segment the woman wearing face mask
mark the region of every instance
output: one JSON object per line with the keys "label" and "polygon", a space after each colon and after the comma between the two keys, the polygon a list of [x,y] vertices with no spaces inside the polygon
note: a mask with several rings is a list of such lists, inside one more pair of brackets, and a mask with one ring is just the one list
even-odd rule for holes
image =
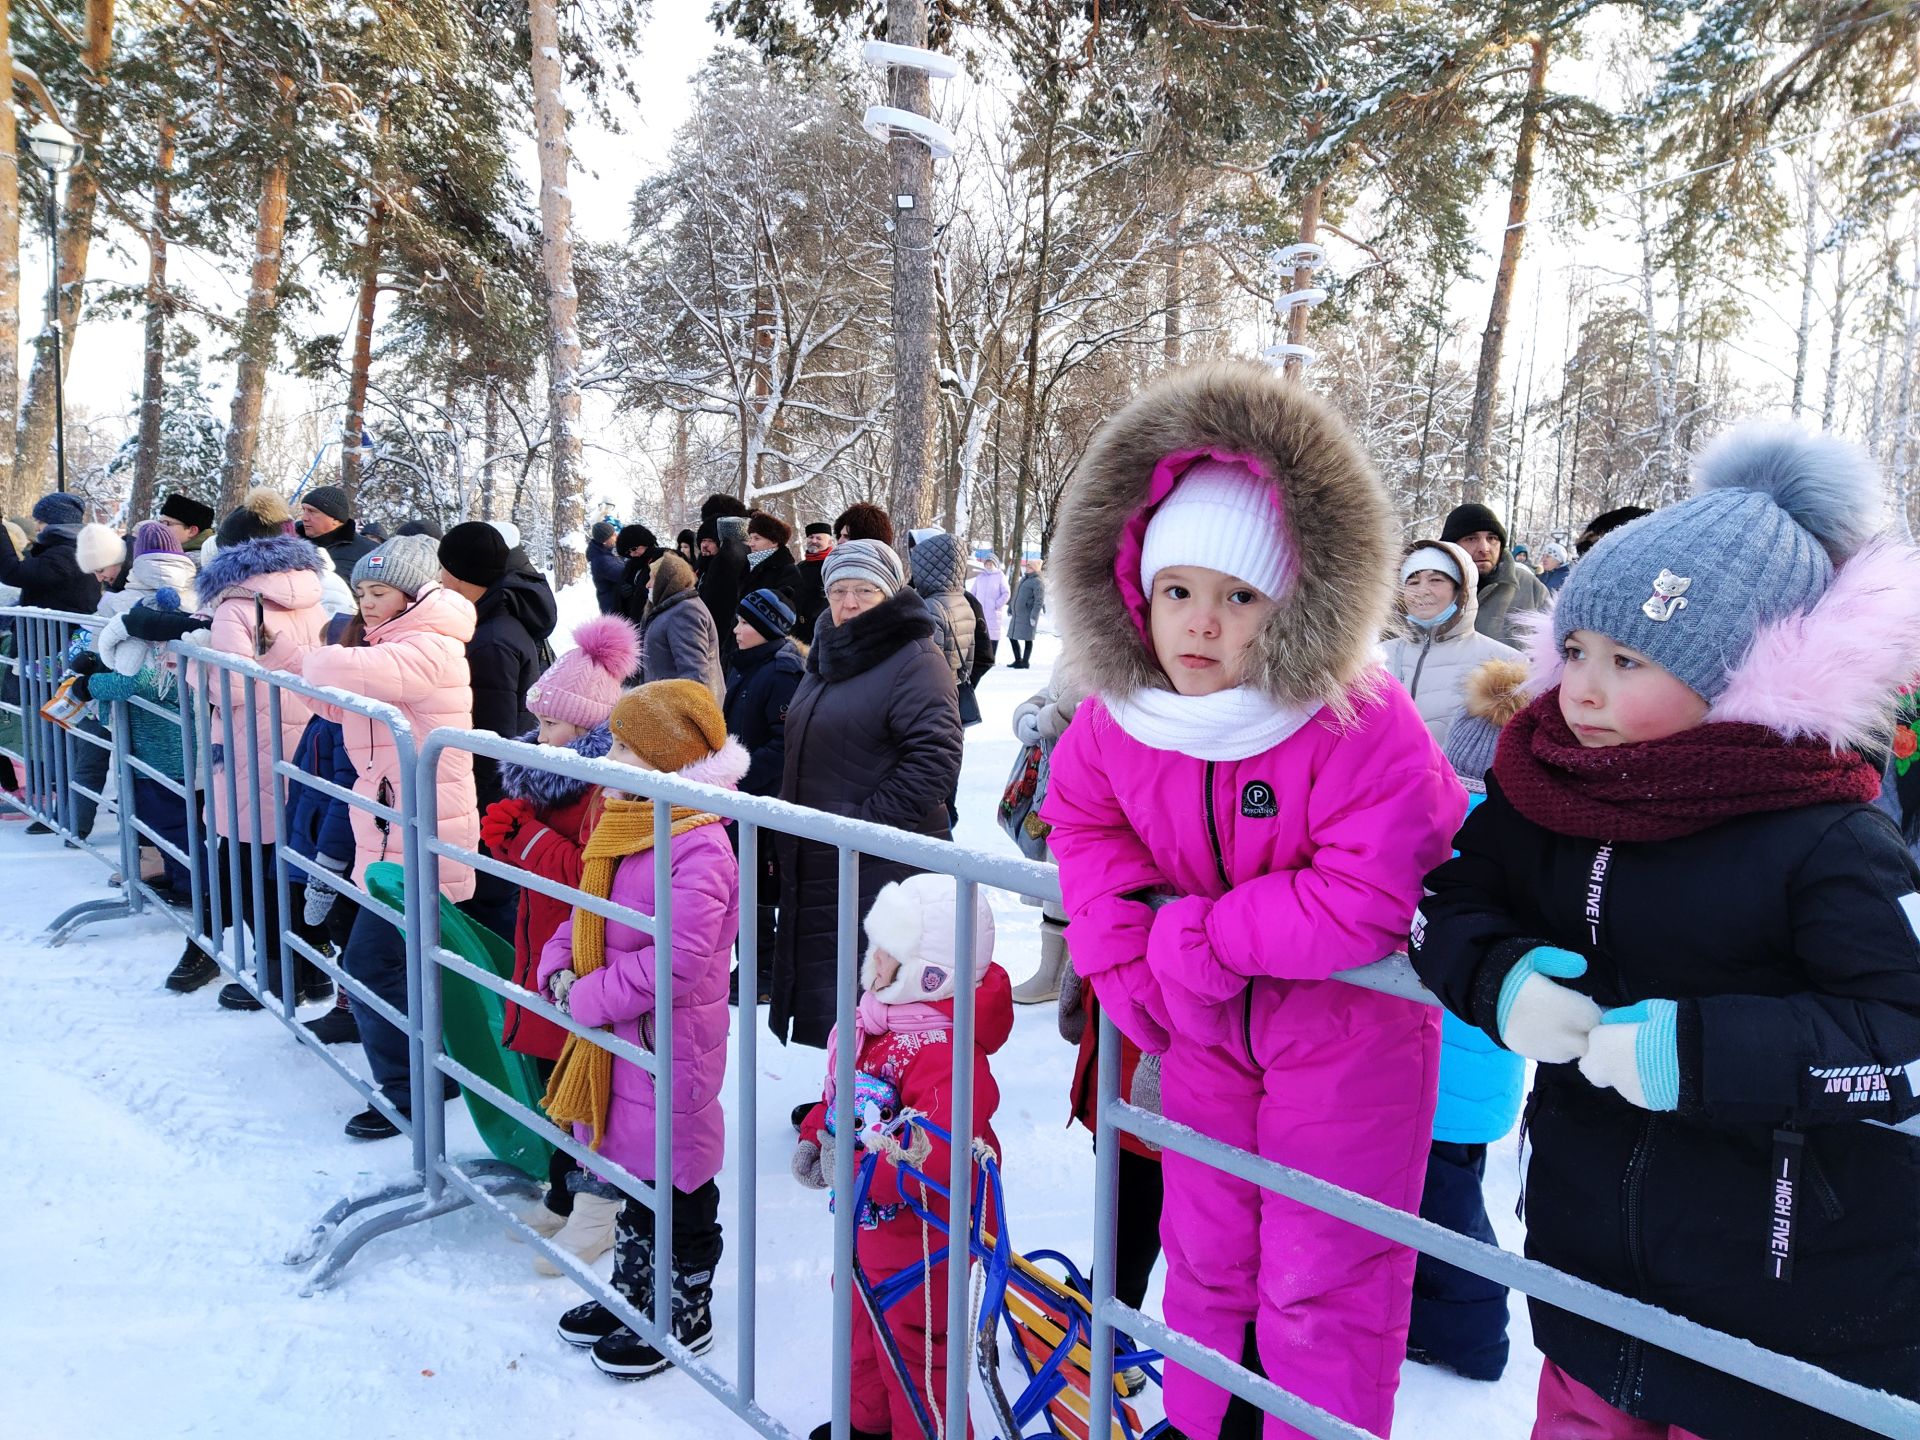
{"label": "woman wearing face mask", "polygon": [[1466,552],[1450,541],[1419,541],[1409,548],[1401,564],[1398,606],[1402,628],[1384,643],[1387,669],[1405,687],[1434,741],[1444,743],[1449,728],[1465,707],[1464,686],[1469,675],[1487,659],[1520,660],[1518,650],[1475,631],[1476,603],[1474,589],[1464,578],[1477,572]]}

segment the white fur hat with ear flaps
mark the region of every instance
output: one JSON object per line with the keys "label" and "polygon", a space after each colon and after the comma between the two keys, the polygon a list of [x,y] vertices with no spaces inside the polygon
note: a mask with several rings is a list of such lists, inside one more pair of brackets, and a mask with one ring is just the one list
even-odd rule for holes
{"label": "white fur hat with ear flaps", "polygon": [[[955,955],[956,883],[949,877],[922,873],[884,886],[877,895],[864,923],[869,944],[861,973],[861,986],[885,1004],[928,1003],[952,998],[955,992],[956,959]],[[977,891],[972,960],[976,980],[985,973],[993,958],[995,935],[992,914],[984,895]],[[875,991],[878,967],[877,952],[885,950],[900,966],[891,983]]]}

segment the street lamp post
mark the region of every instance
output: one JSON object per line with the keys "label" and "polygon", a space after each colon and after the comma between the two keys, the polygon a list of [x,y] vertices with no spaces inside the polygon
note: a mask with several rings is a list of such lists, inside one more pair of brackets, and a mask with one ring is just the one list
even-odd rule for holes
{"label": "street lamp post", "polygon": [[54,392],[57,489],[64,492],[67,487],[64,447],[63,330],[59,307],[58,258],[58,188],[60,175],[70,167],[79,154],[80,147],[71,134],[52,120],[42,120],[28,132],[29,145],[35,157],[48,171],[47,226],[49,249],[49,276],[47,330],[53,348],[52,365]]}

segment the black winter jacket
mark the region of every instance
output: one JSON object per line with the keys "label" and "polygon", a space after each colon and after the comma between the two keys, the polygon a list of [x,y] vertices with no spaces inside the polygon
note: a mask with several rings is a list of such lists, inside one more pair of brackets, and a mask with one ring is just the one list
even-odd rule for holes
{"label": "black winter jacket", "polygon": [[[832,814],[851,816],[915,833],[949,839],[947,803],[961,770],[962,740],[952,671],[933,639],[934,623],[917,591],[905,586],[891,598],[840,627],[823,622],[787,716],[785,765],[780,798]],[[835,1021],[837,962],[837,862],[834,848],[782,834],[775,841],[782,887],[769,1024],[776,1037],[822,1048]],[[910,866],[865,855],[859,865],[859,913],[862,920],[882,886],[917,872]]]}
{"label": "black winter jacket", "polygon": [[[526,694],[552,658],[547,642],[558,621],[557,607],[550,589],[512,571],[486,591],[476,603],[476,628],[466,648],[473,691],[473,727],[509,738],[520,736],[536,725],[526,706]],[[481,810],[503,796],[496,761],[476,756],[474,777]]]}
{"label": "black winter jacket", "polygon": [[714,623],[725,656],[730,660],[733,647],[732,631],[740,598],[752,587],[748,579],[747,551],[744,540],[744,519],[722,531],[722,538],[716,553],[707,559],[699,574],[698,593]]}
{"label": "black winter jacket", "polygon": [[16,554],[10,536],[0,526],[0,582],[21,590],[20,605],[88,615],[98,610],[102,590],[97,579],[79,569],[76,551],[78,527],[58,526],[45,528],[37,539],[29,544],[25,557]]}
{"label": "black winter jacket", "polygon": [[724,713],[727,732],[739,740],[751,755],[750,766],[738,787],[742,793],[753,795],[778,795],[784,774],[786,719],[794,694],[805,671],[805,660],[795,643],[785,639],[738,650],[728,674]]}
{"label": "black winter jacket", "polygon": [[796,562],[793,598],[796,622],[792,632],[796,639],[811,641],[816,623],[827,608],[823,577],[824,557],[820,559],[803,558]]}
{"label": "black winter jacket", "polygon": [[[1540,1065],[1522,1126],[1533,1139],[1524,1195],[1528,1255],[1591,1281],[1876,1387],[1920,1398],[1920,1139],[1864,1123],[1920,1114],[1920,874],[1885,815],[1865,805],[1825,804],[1732,819],[1678,840],[1608,844],[1555,834],[1515,812],[1490,776],[1486,801],[1464,823],[1455,857],[1429,875],[1410,950],[1416,969],[1452,1011],[1494,1035],[1499,987],[1526,950],[1544,943],[1584,954],[1590,968],[1570,984],[1607,1008],[1660,997],[1679,1001],[1680,1100],[1676,1112],[1650,1113],[1587,1081],[1574,1064]],[[1535,1338],[1547,1357],[1620,1410],[1717,1440],[1754,1436],[1857,1437],[1864,1431],[1537,1301],[1531,1306]],[[1785,1232],[1776,1229],[1776,1171],[1782,1163],[1798,1167]]]}
{"label": "black winter jacket", "polygon": [[776,547],[757,565],[750,565],[741,583],[742,597],[760,589],[775,590],[792,605],[797,593],[799,567],[790,551],[783,547]]}

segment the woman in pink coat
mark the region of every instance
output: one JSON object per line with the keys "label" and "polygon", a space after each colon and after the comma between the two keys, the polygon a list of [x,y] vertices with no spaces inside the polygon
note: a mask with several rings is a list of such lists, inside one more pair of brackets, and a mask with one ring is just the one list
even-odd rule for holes
{"label": "woman in pink coat", "polygon": [[[465,648],[477,623],[472,603],[440,585],[437,543],[427,536],[403,536],[387,541],[357,561],[352,577],[365,631],[361,646],[328,646],[304,657],[306,680],[393,705],[401,711],[419,744],[437,727],[471,727],[473,700]],[[392,730],[383,722],[318,701],[314,711],[338,723],[357,774],[354,792],[398,808],[402,781]],[[349,973],[404,1013],[408,1006],[404,936],[376,912],[362,909],[353,922],[343,961]],[[442,754],[434,793],[417,800],[435,805],[441,839],[464,848],[478,849],[479,823],[470,752],[455,749]],[[411,1113],[407,1037],[369,1009],[356,1006],[356,1017],[373,1078],[398,1111]],[[351,814],[356,852],[352,878],[362,885],[369,863],[403,861],[404,837],[388,820],[355,806]],[[474,871],[444,858],[439,861],[440,892],[455,902],[469,902],[474,892]],[[379,1139],[399,1132],[379,1110],[371,1107],[350,1119],[345,1132],[354,1138]]]}
{"label": "woman in pink coat", "polygon": [[[281,496],[258,488],[222,522],[218,532],[219,551],[196,578],[199,607],[212,616],[209,649],[255,661],[266,669],[298,672],[304,655],[322,645],[326,616],[320,605],[323,562],[314,546],[286,531],[291,516]],[[243,850],[238,859],[240,886],[231,885],[233,845],[262,845],[265,927],[255,938],[267,990],[279,993],[282,925],[273,878],[277,843],[269,687],[255,683],[251,692],[241,676],[210,670],[192,676],[209,700],[214,763],[207,782],[213,796],[214,828],[220,840],[212,869],[222,889],[223,914],[230,923],[255,924],[252,857]],[[280,701],[280,754],[287,759],[295,754],[311,711],[300,696],[283,691]],[[318,968],[301,960],[297,967],[296,1000],[323,998],[332,988]],[[223,1008],[250,1011],[262,1006],[246,988],[235,982],[222,988],[217,999]],[[228,748],[226,702],[231,704],[232,748]],[[301,902],[297,890],[292,901],[296,916]]]}
{"label": "woman in pink coat", "polygon": [[[1329,979],[1403,947],[1426,870],[1445,858],[1466,801],[1407,696],[1377,668],[1373,648],[1390,612],[1397,532],[1384,490],[1343,424],[1318,400],[1263,366],[1202,366],[1164,378],[1136,399],[1098,434],[1066,494],[1055,554],[1071,660],[1094,690],[1055,749],[1044,814],[1059,863],[1075,964],[1127,1036],[1162,1060],[1166,1118],[1412,1213],[1418,1207],[1435,1098],[1440,1025],[1433,1009]],[[1386,1436],[1405,1345],[1415,1254],[1166,1149],[1166,1318],[1174,1327],[1353,1424]],[[1254,1434],[1255,1411],[1181,1366],[1169,1365],[1165,1399],[1172,1423],[1187,1437]],[[1298,1432],[1269,1418],[1267,1440]]]}
{"label": "woman in pink coat", "polygon": [[[726,1064],[731,956],[739,925],[739,871],[725,824],[715,814],[675,806],[669,863],[672,935],[672,1230],[671,1313],[675,1339],[697,1355],[712,1343],[711,1282],[722,1252],[717,1183],[724,1152],[724,1118],[719,1099]],[[657,953],[653,937],[623,922],[577,909],[547,943],[539,967],[539,987],[575,1020],[654,1051]],[[749,767],[747,750],[727,734],[721,711],[704,683],[669,679],[640,686],[616,703],[609,723],[614,739],[607,758],[732,790]],[[641,1179],[655,1182],[655,1085],[651,1075],[623,1059],[580,1053],[590,1043],[573,1036],[555,1071],[546,1104],[556,1123],[573,1122],[575,1136]],[[585,848],[581,888],[652,916],[656,911],[653,803],[606,791],[606,809]],[[656,1280],[652,1210],[602,1178],[577,1170],[570,1181],[581,1194],[619,1198],[613,1285],[638,1308],[651,1313]],[[596,1301],[568,1310],[557,1327],[563,1341],[591,1350],[596,1367],[619,1378],[637,1381],[668,1367],[667,1359]],[[569,1067],[595,1059],[611,1068],[610,1096],[602,1115],[568,1107]]]}

